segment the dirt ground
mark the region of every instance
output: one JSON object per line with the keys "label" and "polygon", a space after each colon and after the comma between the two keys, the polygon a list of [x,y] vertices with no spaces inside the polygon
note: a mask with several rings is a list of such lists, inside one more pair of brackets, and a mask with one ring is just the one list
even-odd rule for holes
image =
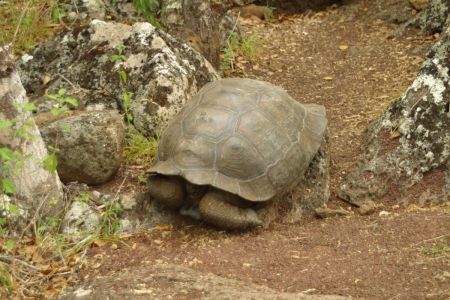
{"label": "dirt ground", "polygon": [[[450,299],[450,205],[446,204],[429,207],[416,207],[422,191],[418,190],[398,205],[389,198],[373,216],[359,216],[356,212],[347,217],[324,219],[305,217],[301,222],[294,224],[275,223],[265,230],[237,234],[222,232],[197,224],[182,222],[173,226],[162,225],[149,232],[126,239],[125,244],[116,243],[90,249],[88,262],[79,273],[80,280],[87,283],[101,276],[144,265],[171,264],[186,266],[205,274],[209,273],[247,283],[265,286],[279,292],[303,292],[311,294],[339,295],[370,299]],[[414,13],[406,8],[407,1],[354,0],[320,12],[307,12],[295,15],[282,15],[268,22],[249,20],[244,21],[244,31],[257,36],[261,42],[258,61],[252,64],[241,61],[247,76],[268,81],[283,87],[295,98],[304,103],[319,103],[326,107],[329,119],[330,134],[332,195],[329,206],[341,207],[354,212],[354,208],[336,198],[338,186],[356,160],[362,142],[363,132],[369,122],[383,111],[391,101],[400,96],[412,82],[428,49],[439,37],[422,37],[410,32],[403,35],[393,34],[400,28],[395,22]],[[152,291],[165,290],[164,293],[150,293],[149,298],[200,299],[202,294],[179,293],[156,279],[149,282]]]}

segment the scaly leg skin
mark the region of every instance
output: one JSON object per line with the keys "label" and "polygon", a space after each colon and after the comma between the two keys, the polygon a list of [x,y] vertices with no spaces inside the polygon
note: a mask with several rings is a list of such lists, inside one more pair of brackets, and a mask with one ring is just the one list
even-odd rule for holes
{"label": "scaly leg skin", "polygon": [[158,202],[162,205],[170,209],[179,209],[183,204],[186,194],[184,182],[181,178],[177,177],[172,177],[160,175],[150,175],[148,181],[149,194],[154,200]]}
{"label": "scaly leg skin", "polygon": [[217,190],[211,190],[200,200],[199,207],[201,218],[210,224],[224,229],[235,230],[240,230],[252,228],[263,225],[263,223],[254,210],[250,208],[241,208],[232,204],[226,199],[233,195],[231,195],[225,192]]}

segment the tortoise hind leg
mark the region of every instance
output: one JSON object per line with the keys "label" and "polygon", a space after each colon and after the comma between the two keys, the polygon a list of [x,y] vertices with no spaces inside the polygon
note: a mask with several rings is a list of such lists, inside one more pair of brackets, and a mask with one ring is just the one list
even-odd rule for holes
{"label": "tortoise hind leg", "polygon": [[230,203],[231,198],[238,198],[238,197],[219,190],[212,190],[205,194],[203,198],[200,200],[199,207],[200,214],[202,219],[211,224],[224,229],[239,230],[261,226],[263,225],[263,223],[254,210],[250,208],[242,208]]}

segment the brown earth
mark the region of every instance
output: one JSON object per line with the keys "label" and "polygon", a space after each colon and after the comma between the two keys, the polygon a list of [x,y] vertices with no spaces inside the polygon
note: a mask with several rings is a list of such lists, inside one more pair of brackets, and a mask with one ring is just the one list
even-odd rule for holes
{"label": "brown earth", "polygon": [[[371,216],[360,216],[354,213],[346,217],[319,220],[308,216],[296,224],[273,223],[268,230],[231,234],[184,221],[174,226],[162,225],[149,232],[128,238],[125,242],[105,245],[90,250],[88,262],[79,273],[80,280],[87,284],[110,274],[120,274],[122,270],[165,264],[188,266],[205,274],[210,273],[245,283],[268,287],[278,292],[304,292],[314,294],[330,294],[371,299],[450,299],[450,207],[448,203],[431,205],[422,199],[425,186],[409,189],[409,194],[399,202],[395,191],[383,201],[384,206]],[[427,50],[439,37],[421,37],[412,33],[394,35],[400,26],[390,22],[410,17],[414,12],[407,8],[407,1],[393,0],[355,0],[320,12],[281,16],[268,22],[253,20],[245,21],[244,30],[250,34],[255,34],[262,42],[257,63],[250,63],[241,58],[237,63],[249,77],[265,80],[284,87],[292,96],[302,102],[323,104],[327,109],[330,125],[332,197],[328,206],[355,210],[336,198],[338,186],[357,158],[362,142],[363,132],[370,120],[381,113],[391,101],[402,94],[413,80]],[[205,296],[200,292],[180,291],[172,285],[152,277],[145,280],[149,299],[197,299]],[[123,289],[127,282],[114,282],[110,292]],[[428,183],[432,185],[440,172],[430,175]]]}

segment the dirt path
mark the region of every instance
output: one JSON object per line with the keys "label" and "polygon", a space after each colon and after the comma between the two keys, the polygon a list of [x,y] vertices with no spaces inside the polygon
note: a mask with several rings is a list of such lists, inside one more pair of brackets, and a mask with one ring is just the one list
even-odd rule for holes
{"label": "dirt path", "polygon": [[[205,273],[209,272],[227,278],[268,287],[279,292],[306,292],[314,294],[330,294],[377,299],[448,299],[450,295],[450,241],[448,235],[450,231],[450,207],[418,208],[412,205],[405,207],[385,205],[384,212],[365,217],[356,215],[343,218],[318,220],[308,216],[296,225],[274,224],[267,230],[242,234],[230,234],[194,225],[161,226],[153,231],[127,241],[128,246],[117,244],[91,249],[89,262],[79,275],[86,283],[99,276],[118,273],[122,270],[145,265],[166,264],[183,265]],[[332,200],[329,205],[349,207],[335,197],[338,185],[356,159],[362,140],[362,132],[370,120],[383,111],[389,102],[402,94],[414,77],[433,38],[427,39],[415,37],[386,38],[396,27],[388,22],[386,12],[398,9],[401,1],[382,1],[389,7],[380,7],[377,1],[351,1],[344,6],[315,14],[284,17],[282,21],[247,23],[244,30],[256,34],[264,43],[260,53],[261,59],[256,67],[245,69],[250,77],[269,81],[282,86],[295,98],[302,102],[315,102],[326,106],[330,122],[332,166]],[[154,279],[147,283],[154,298],[197,299],[202,295],[174,289],[167,283]]]}

